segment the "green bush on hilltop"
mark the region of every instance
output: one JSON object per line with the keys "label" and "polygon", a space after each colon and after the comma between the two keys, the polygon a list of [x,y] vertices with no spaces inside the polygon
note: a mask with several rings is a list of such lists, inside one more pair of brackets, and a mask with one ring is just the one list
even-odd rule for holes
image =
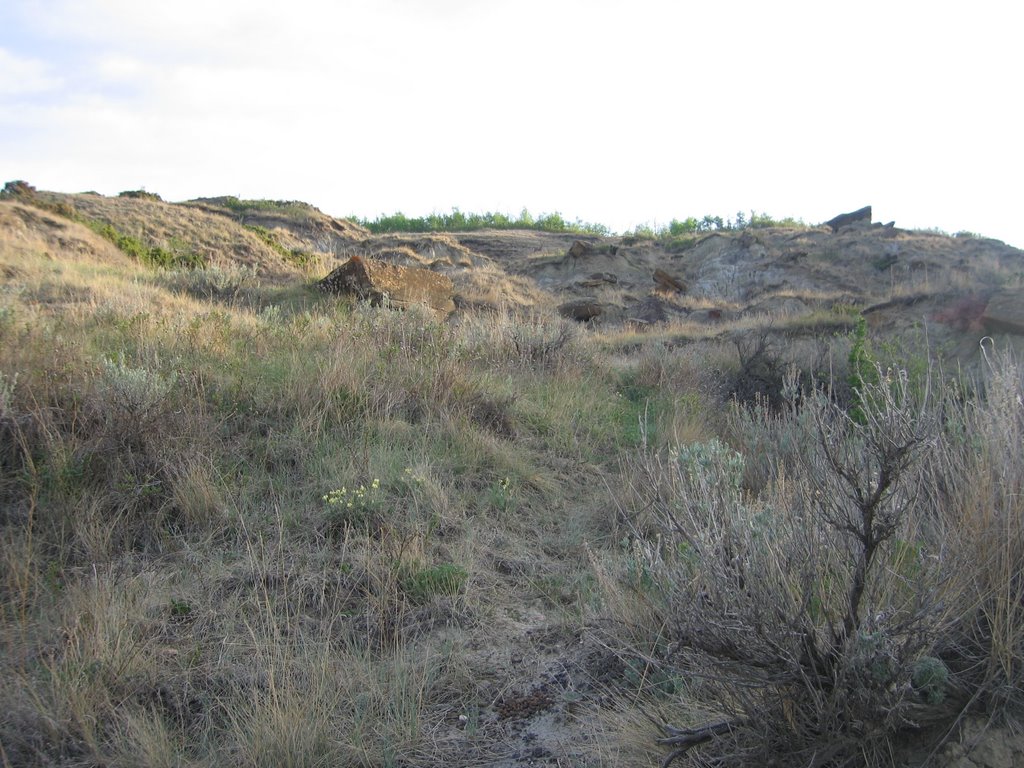
{"label": "green bush on hilltop", "polygon": [[673,218],[667,225],[638,224],[628,235],[643,239],[656,239],[669,241],[694,235],[722,231],[739,231],[747,229],[780,228],[800,229],[808,226],[800,220],[790,217],[776,219],[766,213],[750,212],[749,216],[740,210],[734,219],[728,219],[720,216],[706,215],[699,219],[691,217],[682,220]]}
{"label": "green bush on hilltop", "polygon": [[163,200],[160,194],[149,192],[143,189],[137,190],[129,190],[120,192],[118,196],[122,198],[147,200],[154,202],[162,202]]}
{"label": "green bush on hilltop", "polygon": [[304,219],[317,210],[314,206],[304,202],[291,200],[243,199],[233,196],[226,196],[210,199],[202,199],[194,202],[210,203],[224,208],[238,215],[244,224],[245,216],[257,216],[263,214],[277,214],[296,219]]}
{"label": "green bush on hilltop", "polygon": [[23,180],[13,180],[5,183],[4,187],[0,192],[0,200],[19,200],[26,201],[35,198],[37,191],[35,187]]}
{"label": "green bush on hilltop", "polygon": [[557,212],[545,214],[535,217],[524,208],[516,219],[501,213],[465,213],[455,207],[450,214],[433,213],[427,216],[410,218],[400,212],[390,215],[383,214],[375,219],[351,218],[374,234],[392,233],[441,232],[465,232],[486,229],[523,229],[559,233],[570,233],[603,236],[610,234],[610,230],[602,224],[584,222],[580,220],[568,221]]}

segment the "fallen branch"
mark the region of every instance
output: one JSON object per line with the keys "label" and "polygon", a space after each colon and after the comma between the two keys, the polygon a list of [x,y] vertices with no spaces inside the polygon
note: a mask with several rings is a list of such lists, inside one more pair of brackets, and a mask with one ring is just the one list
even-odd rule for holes
{"label": "fallen branch", "polygon": [[693,747],[711,740],[717,736],[732,732],[733,728],[742,725],[744,721],[723,719],[704,724],[696,728],[680,729],[670,725],[664,725],[663,729],[668,735],[657,740],[659,744],[676,747],[665,759],[661,764],[662,768],[666,768],[676,759],[682,756]]}

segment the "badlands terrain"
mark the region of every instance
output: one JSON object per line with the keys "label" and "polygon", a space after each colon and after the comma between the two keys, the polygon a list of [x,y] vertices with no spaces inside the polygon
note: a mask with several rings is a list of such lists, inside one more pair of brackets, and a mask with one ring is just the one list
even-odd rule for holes
{"label": "badlands terrain", "polygon": [[[756,226],[687,226],[615,236],[529,229],[386,233],[300,203],[214,197],[172,204],[144,191],[111,196],[41,192],[22,182],[7,184],[0,209],[0,765],[311,766],[893,765],[1011,766],[1024,760],[1017,727],[1024,698],[1024,411],[1019,356],[1024,350],[1024,251],[977,235],[905,230],[863,215],[816,226],[753,217]],[[450,295],[422,305],[323,290],[321,279],[359,260],[430,272]]]}

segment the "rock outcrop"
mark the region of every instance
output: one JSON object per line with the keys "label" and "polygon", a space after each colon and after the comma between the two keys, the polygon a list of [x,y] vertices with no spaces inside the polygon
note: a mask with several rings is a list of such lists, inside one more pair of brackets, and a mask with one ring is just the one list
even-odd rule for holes
{"label": "rock outcrop", "polygon": [[588,244],[581,241],[577,240],[570,247],[567,252],[568,256],[575,258],[581,258],[591,253],[592,247]]}
{"label": "rock outcrop", "polygon": [[982,322],[989,331],[1024,335],[1024,298],[1018,290],[1003,290],[990,298],[982,316]]}
{"label": "rock outcrop", "polygon": [[614,285],[618,283],[618,277],[614,273],[602,272],[598,272],[590,275],[577,284],[582,288],[596,288],[605,285]]}
{"label": "rock outcrop", "polygon": [[837,233],[841,228],[852,225],[862,223],[870,224],[872,220],[872,207],[869,205],[855,211],[841,214],[826,222],[825,225],[831,228],[833,233]]}
{"label": "rock outcrop", "polygon": [[426,269],[396,265],[357,256],[353,256],[350,260],[335,269],[318,284],[324,292],[353,294],[376,305],[385,304],[393,308],[403,309],[416,304],[422,304],[446,316],[455,310],[452,279]]}

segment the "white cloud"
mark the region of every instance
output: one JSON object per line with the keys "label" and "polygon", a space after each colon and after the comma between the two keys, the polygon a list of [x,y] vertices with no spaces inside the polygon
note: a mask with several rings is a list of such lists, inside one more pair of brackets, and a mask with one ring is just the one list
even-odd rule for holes
{"label": "white cloud", "polygon": [[42,93],[54,90],[61,86],[63,80],[51,72],[46,62],[34,58],[21,56],[0,47],[0,98]]}
{"label": "white cloud", "polygon": [[115,53],[100,56],[93,64],[95,74],[103,81],[114,82],[138,82],[153,76],[153,70],[140,59],[135,57]]}

